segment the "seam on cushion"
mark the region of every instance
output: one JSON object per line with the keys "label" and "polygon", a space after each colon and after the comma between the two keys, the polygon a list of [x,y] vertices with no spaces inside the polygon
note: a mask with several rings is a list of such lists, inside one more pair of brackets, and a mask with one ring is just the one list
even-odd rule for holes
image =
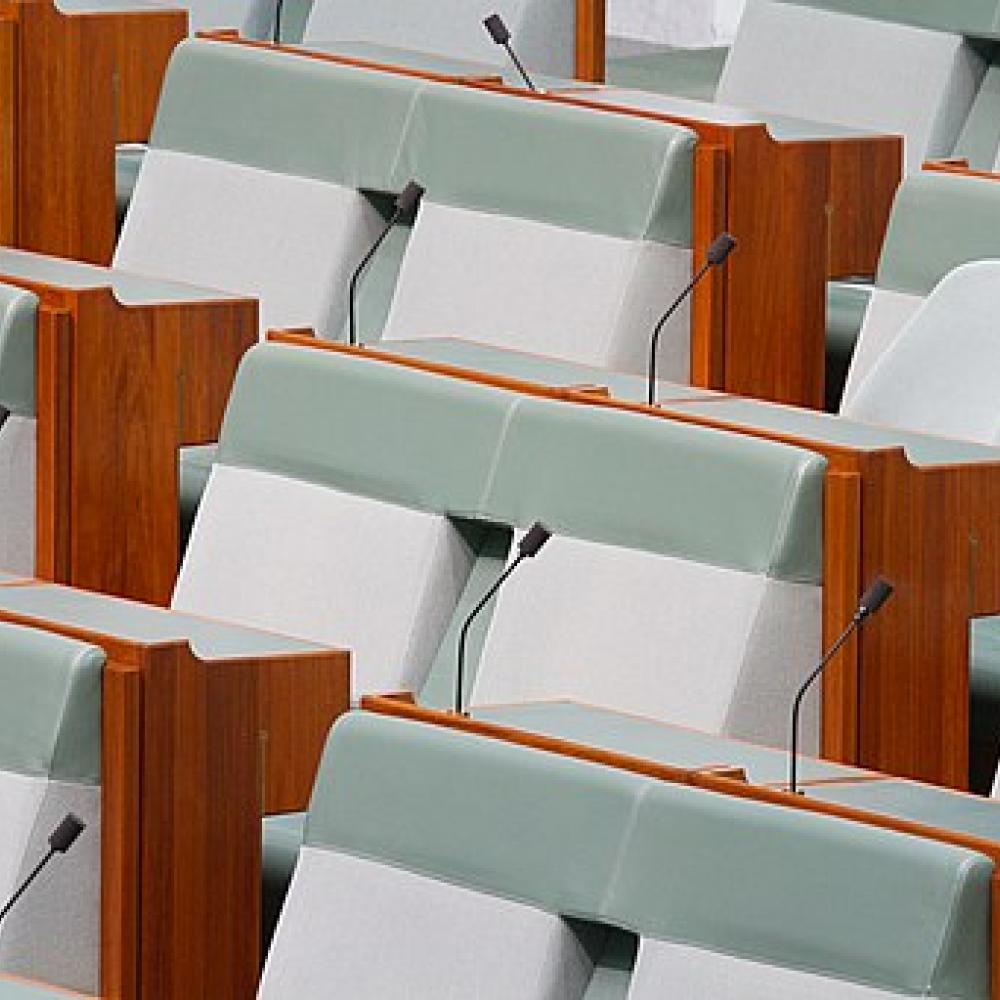
{"label": "seam on cushion", "polygon": [[[732,733],[734,707],[737,696],[740,692],[747,669],[748,650],[756,633],[764,612],[764,607],[769,596],[768,587],[783,581],[779,581],[766,577],[764,581],[764,593],[758,602],[743,645],[738,669],[728,705],[720,732],[724,737]],[[729,738],[740,738],[730,736]]]}
{"label": "seam on cushion", "polygon": [[[821,545],[820,554],[819,579],[805,579],[807,573],[801,572],[797,575],[791,572],[784,576],[777,576],[778,556],[785,549],[794,513],[798,505],[799,495],[812,471],[812,467],[816,462],[823,461],[826,468],[827,463],[814,452],[807,452],[809,457],[798,463],[790,472],[786,479],[786,494],[782,507],[775,539],[765,572],[769,579],[779,579],[792,583],[822,583],[823,568],[822,563],[823,552]],[[820,490],[820,519],[822,524],[824,512],[823,504],[824,500],[822,484]]]}
{"label": "seam on cushion", "polygon": [[500,462],[509,434],[511,424],[516,413],[523,405],[524,399],[513,397],[506,412],[494,452],[493,458],[484,483],[483,491],[478,504],[476,514],[483,516],[486,510],[489,498],[492,493]]}
{"label": "seam on cushion", "polygon": [[624,280],[620,283],[619,290],[612,317],[612,328],[610,340],[604,352],[603,366],[610,369],[619,362],[615,354],[619,347],[618,337],[621,330],[625,305],[630,296],[630,292],[637,282],[640,268],[640,259],[645,248],[645,236],[632,239],[626,238],[631,252],[628,270],[623,276]]}
{"label": "seam on cushion", "polygon": [[404,150],[408,141],[418,101],[428,88],[427,82],[423,82],[413,90],[405,119],[400,129],[396,152],[389,174],[390,179],[397,177],[397,173]]}
{"label": "seam on cushion", "polygon": [[627,851],[634,837],[638,822],[640,810],[650,790],[650,785],[647,781],[641,786],[632,804],[628,821],[617,849],[615,858],[609,875],[608,882],[599,906],[599,914],[606,923],[611,899],[617,888]]}
{"label": "seam on cushion", "polygon": [[[662,158],[653,192],[653,197],[649,206],[645,223],[641,232],[637,238],[646,241],[651,241],[649,236],[656,211],[660,204],[660,197],[668,170],[673,168],[673,156],[681,136],[671,139],[666,153]],[[689,216],[687,240],[689,245],[685,248],[693,251],[693,206],[692,202]],[[682,138],[690,146],[691,172],[693,179],[694,167],[694,136],[686,135]],[[666,245],[677,245],[665,241]],[[694,270],[692,261],[692,271]]]}

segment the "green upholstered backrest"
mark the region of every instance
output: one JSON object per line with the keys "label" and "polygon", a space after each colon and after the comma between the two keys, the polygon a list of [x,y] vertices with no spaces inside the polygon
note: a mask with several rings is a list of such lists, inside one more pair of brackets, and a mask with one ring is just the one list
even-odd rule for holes
{"label": "green upholstered backrest", "polygon": [[540,518],[556,533],[670,555],[791,580],[820,583],[822,561],[822,499],[826,460],[811,452],[771,442],[608,408],[569,407],[540,399],[524,399],[513,415],[485,504],[487,517],[525,526]]}
{"label": "green upholstered backrest", "polygon": [[[0,770],[91,784],[100,783],[101,692],[105,653],[102,649],[45,631],[0,623],[0,754]],[[30,588],[3,588],[10,591]]]}
{"label": "green upholstered backrest", "polygon": [[824,816],[783,809],[655,780],[585,762],[433,726],[355,712],[335,725],[319,770],[306,828],[306,844],[358,855],[491,894],[527,902],[553,912],[754,960],[859,982],[906,994],[985,999],[988,994],[991,861],[972,852]]}
{"label": "green upholstered backrest", "polygon": [[994,64],[988,67],[970,111],[955,145],[954,156],[967,159],[971,167],[978,170],[994,170],[1000,161],[1000,65],[996,64],[998,54],[994,53]]}
{"label": "green upholstered backrest", "polygon": [[0,284],[0,407],[22,416],[33,416],[35,407],[35,345],[38,297],[32,293],[15,286]]}
{"label": "green upholstered backrest", "polygon": [[556,532],[786,579],[818,583],[821,575],[823,458],[794,447],[620,411],[533,397],[367,358],[268,343],[250,350],[241,363],[222,429],[218,460],[422,509],[520,527],[542,518]]}
{"label": "green upholstered backrest", "polygon": [[221,429],[219,463],[254,468],[416,508],[446,513],[477,513],[515,394],[357,357],[267,343],[253,348],[242,360]]}
{"label": "green upholstered backrest", "polygon": [[170,61],[151,141],[156,147],[374,191],[400,191],[412,177],[426,186],[429,197],[440,202],[628,238],[644,238],[690,246],[694,135],[689,129],[622,115],[597,115],[585,110],[276,52],[195,39],[180,44]]}
{"label": "green upholstered backrest", "polygon": [[925,296],[949,273],[960,265],[974,260],[1000,258],[1000,180],[929,171],[909,176],[902,184],[895,199],[878,269],[877,284],[881,288]]}
{"label": "green upholstered backrest", "polygon": [[524,217],[571,228],[634,239],[645,238],[690,247],[694,134],[689,130],[626,115],[597,115],[586,109],[452,86],[437,85],[424,88],[417,97],[397,164],[392,188],[400,189],[410,177],[418,178],[434,201],[504,215]]}
{"label": "green upholstered backrest", "polygon": [[983,39],[1000,39],[1000,4],[995,0],[777,0],[792,5],[815,7],[831,11],[945,31]]}

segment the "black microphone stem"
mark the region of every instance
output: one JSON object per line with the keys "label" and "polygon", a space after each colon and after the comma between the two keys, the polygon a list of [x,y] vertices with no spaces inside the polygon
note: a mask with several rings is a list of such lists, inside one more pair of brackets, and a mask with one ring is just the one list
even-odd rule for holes
{"label": "black microphone stem", "polygon": [[529,90],[536,92],[536,88],[517,55],[508,42],[504,42],[503,45]]}
{"label": "black microphone stem", "polygon": [[276,0],[275,15],[275,20],[273,36],[273,44],[281,44],[281,23],[284,0]]}
{"label": "black microphone stem", "polygon": [[9,900],[0,912],[0,923],[6,917],[16,903],[30,886],[35,879],[56,853],[54,849],[51,848],[45,856],[35,867],[27,878]]}
{"label": "black microphone stem", "polygon": [[789,789],[792,794],[797,794],[797,762],[799,719],[801,707],[806,694],[813,683],[843,646],[865,617],[864,612],[859,610],[834,644],[827,652],[819,664],[800,687],[793,704],[792,717],[791,747],[789,785]]}
{"label": "black microphone stem", "polygon": [[655,404],[656,367],[659,339],[665,325],[687,298],[691,292],[713,265],[711,261],[706,261],[681,294],[659,321],[654,331],[651,341],[648,384],[648,404],[651,406]]}
{"label": "black microphone stem", "polygon": [[469,630],[474,620],[497,592],[506,580],[526,557],[525,553],[520,555],[512,562],[467,617],[460,632],[458,650],[454,710],[456,714],[467,714],[463,708],[464,680],[465,649]]}
{"label": "black microphone stem", "polygon": [[357,283],[362,273],[396,224],[401,216],[401,212],[398,208],[394,213],[378,238],[353,273],[349,287],[349,343],[352,347],[357,345],[356,300],[356,293]]}

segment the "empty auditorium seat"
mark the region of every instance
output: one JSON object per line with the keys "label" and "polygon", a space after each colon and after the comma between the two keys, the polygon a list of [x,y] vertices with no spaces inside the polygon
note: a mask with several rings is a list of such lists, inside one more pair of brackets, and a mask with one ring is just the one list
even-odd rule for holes
{"label": "empty auditorium seat", "polygon": [[713,794],[506,743],[390,718],[353,713],[335,725],[317,779],[306,827],[306,843],[261,981],[261,1000],[294,995],[306,1000],[348,989],[352,996],[577,998],[603,996],[639,1000],[674,995],[725,998],[918,996],[980,999],[988,995],[991,861],[973,852],[836,819]]}
{"label": "empty auditorium seat", "polygon": [[[99,967],[101,720],[101,688],[105,653],[96,647],[32,629],[0,624],[0,816],[0,897],[5,901],[48,851],[48,836],[69,811],[88,825],[70,854],[55,858],[0,926],[0,972],[90,993],[97,992]],[[8,986],[0,979],[0,997]]]}

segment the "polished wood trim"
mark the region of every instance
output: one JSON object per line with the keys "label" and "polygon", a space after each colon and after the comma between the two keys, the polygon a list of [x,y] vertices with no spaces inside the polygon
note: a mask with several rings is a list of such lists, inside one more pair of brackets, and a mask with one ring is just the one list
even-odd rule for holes
{"label": "polished wood trim", "polygon": [[[28,615],[0,610],[0,621],[43,629],[96,645],[106,651],[102,713],[102,880],[101,995],[122,1000],[211,998],[215,1000],[253,1000],[259,974],[261,814],[305,809],[330,725],[350,706],[350,656],[338,650],[204,660],[194,653],[186,640],[146,643]],[[268,760],[261,759],[262,742],[268,746]]]}
{"label": "polished wood trim", "polygon": [[[726,342],[728,289],[728,271],[714,269],[694,291],[691,304],[690,371],[692,384],[720,390],[726,386]],[[727,152],[722,146],[702,141],[695,148],[692,221],[693,253],[695,263],[704,260],[709,246],[727,224]]]}
{"label": "polished wood trim", "polygon": [[41,298],[38,323],[36,388],[38,421],[36,574],[41,578],[166,605],[175,581],[179,556],[178,492],[178,450],[181,446],[216,441],[239,359],[258,340],[257,301],[235,298],[125,306],[116,300],[110,288],[70,289],[0,275],[0,279],[35,291]]}
{"label": "polished wood trim", "polygon": [[736,781],[746,781],[745,771],[739,766],[709,762],[698,768],[679,767],[567,740],[560,739],[451,712],[428,708],[417,704],[411,697],[398,695],[389,696],[369,695],[361,698],[361,709],[375,713],[466,732],[598,764],[602,764],[649,777],[685,784],[693,784],[695,775],[710,774]]}
{"label": "polished wood trim", "polygon": [[948,173],[953,175],[992,180],[1000,180],[1000,172],[973,169],[969,167],[967,160],[941,160],[939,161],[928,161],[923,164],[923,170],[930,172]]}
{"label": "polished wood trim", "polygon": [[575,76],[581,80],[599,82],[605,80],[606,6],[606,0],[576,0]]}
{"label": "polished wood trim", "polygon": [[17,181],[18,161],[17,148],[18,126],[18,24],[12,16],[0,18],[0,244],[12,246],[17,237]]}

